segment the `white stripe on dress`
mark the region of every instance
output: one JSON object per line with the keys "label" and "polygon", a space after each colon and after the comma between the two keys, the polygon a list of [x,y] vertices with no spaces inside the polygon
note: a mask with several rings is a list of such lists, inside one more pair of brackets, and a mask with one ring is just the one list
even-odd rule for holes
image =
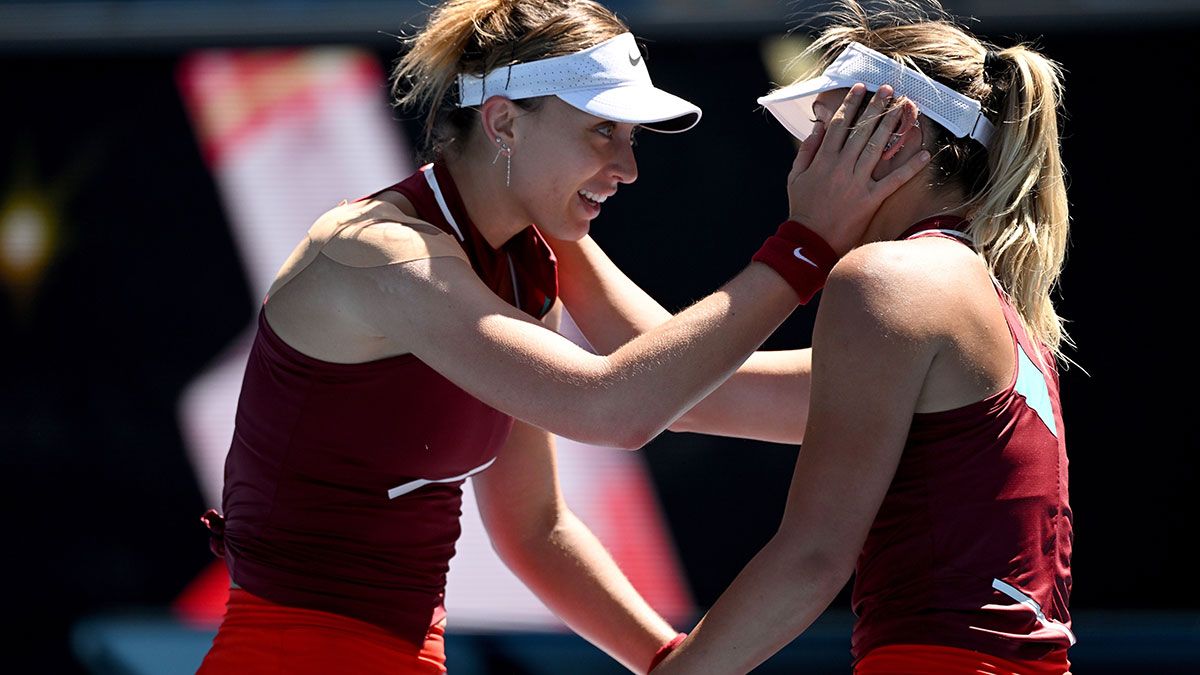
{"label": "white stripe on dress", "polygon": [[421,170],[427,182],[433,191],[437,202],[442,211],[444,216],[457,235],[460,241],[465,241],[465,238],[450,210],[439,185],[433,170],[433,165],[429,165]]}
{"label": "white stripe on dress", "polygon": [[439,479],[416,479],[387,490],[389,499],[394,499],[398,497],[414,491],[426,485],[437,483],[449,483],[464,480],[469,477],[483,471],[492,465],[496,459],[494,456],[492,459],[477,467],[467,472],[457,476]]}
{"label": "white stripe on dress", "polygon": [[1034,612],[1038,621],[1045,627],[1049,629],[1059,631],[1066,635],[1071,646],[1076,644],[1076,638],[1071,630],[1060,622],[1048,619],[1044,614],[1039,604],[1016,588],[998,579],[994,579],[992,585],[994,589],[998,590],[1019,603],[1028,607]]}

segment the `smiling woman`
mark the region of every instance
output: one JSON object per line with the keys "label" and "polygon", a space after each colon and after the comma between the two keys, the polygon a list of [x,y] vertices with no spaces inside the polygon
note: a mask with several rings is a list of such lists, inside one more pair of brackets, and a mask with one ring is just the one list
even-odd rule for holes
{"label": "smiling woman", "polygon": [[[631,142],[637,127],[673,133],[696,125],[699,108],[653,86],[635,39],[611,12],[588,0],[455,0],[437,7],[394,73],[400,104],[429,107],[425,151],[432,162],[401,182],[322,215],[283,265],[265,298],[247,368],[225,474],[223,515],[208,513],[214,549],[225,558],[234,584],[228,611],[200,672],[443,672],[444,585],[459,529],[463,479],[472,476],[484,524],[502,560],[574,629],[634,671],[644,671],[678,641],[676,633],[642,600],[594,537],[566,507],[559,493],[551,432],[600,445],[639,448],[728,376],[794,308],[816,290],[876,207],[925,164],[920,156],[877,180],[870,175],[886,139],[902,123],[902,106],[855,130],[837,120],[802,147],[788,188],[792,204],[825,203],[801,223],[786,222],[741,275],[679,316],[608,355],[590,354],[556,333],[558,280],[555,261],[541,234],[580,240],[607,199],[638,176]],[[866,99],[860,86],[846,98],[838,120],[854,114]],[[876,96],[867,111],[882,112],[885,96]],[[808,262],[790,254],[799,245],[813,256]]]}

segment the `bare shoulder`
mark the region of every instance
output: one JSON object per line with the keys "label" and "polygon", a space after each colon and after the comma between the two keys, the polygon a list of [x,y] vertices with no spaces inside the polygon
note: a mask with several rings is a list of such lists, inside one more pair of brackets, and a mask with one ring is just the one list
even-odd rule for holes
{"label": "bare shoulder", "polygon": [[831,272],[822,301],[822,310],[828,303],[833,310],[859,316],[859,321],[875,324],[882,330],[928,335],[940,333],[966,298],[990,286],[989,276],[983,262],[973,251],[957,242],[931,237],[916,240],[877,242],[856,248],[841,259]]}
{"label": "bare shoulder", "polygon": [[369,199],[364,205],[355,207],[354,211],[343,215],[341,222],[345,225],[325,234],[329,238],[322,250],[326,256],[344,265],[359,268],[370,268],[435,258],[450,257],[468,261],[467,255],[455,237],[426,222],[409,215],[389,202]]}

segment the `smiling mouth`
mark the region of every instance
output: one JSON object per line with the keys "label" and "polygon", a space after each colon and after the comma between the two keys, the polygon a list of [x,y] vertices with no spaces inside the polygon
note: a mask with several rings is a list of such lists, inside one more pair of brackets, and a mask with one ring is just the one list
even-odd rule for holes
{"label": "smiling mouth", "polygon": [[594,206],[600,207],[608,198],[608,195],[597,194],[587,190],[582,189],[577,192],[585,201]]}

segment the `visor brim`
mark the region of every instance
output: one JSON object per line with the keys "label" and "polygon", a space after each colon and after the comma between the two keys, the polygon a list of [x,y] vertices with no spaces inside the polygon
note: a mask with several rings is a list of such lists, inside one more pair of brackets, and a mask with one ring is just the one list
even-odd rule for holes
{"label": "visor brim", "polygon": [[652,131],[664,133],[678,133],[689,130],[698,123],[702,115],[701,108],[684,99],[652,86],[627,85],[614,87],[578,90],[555,93],[557,97],[575,108],[604,119],[618,122],[636,124]]}
{"label": "visor brim", "polygon": [[[812,132],[814,124],[813,103],[817,96],[825,92],[837,89],[852,87],[855,82],[848,82],[825,75],[821,75],[814,78],[794,83],[759,98],[757,102],[762,105],[791,133],[800,140],[807,138]],[[868,91],[875,91],[879,86],[867,83]]]}

